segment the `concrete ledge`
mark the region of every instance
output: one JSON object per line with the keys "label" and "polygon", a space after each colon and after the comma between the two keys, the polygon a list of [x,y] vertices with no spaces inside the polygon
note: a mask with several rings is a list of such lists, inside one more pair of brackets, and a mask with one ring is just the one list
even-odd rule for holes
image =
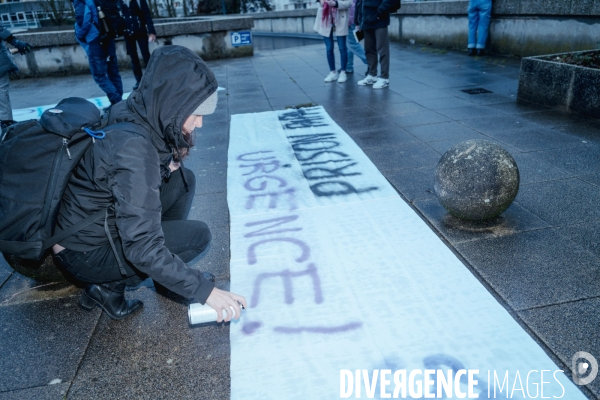
{"label": "concrete ledge", "polygon": [[[600,2],[591,0],[493,0],[493,15],[528,15],[551,16],[596,16],[600,15]],[[466,15],[469,2],[468,0],[459,0],[455,1],[431,1],[411,3],[403,3],[401,8],[397,14],[410,15],[433,15],[431,14],[455,15],[459,14]]]}
{"label": "concrete ledge", "polygon": [[[155,27],[157,32],[157,42],[150,44],[151,52],[160,45],[178,44],[189,48],[205,59],[249,56],[253,55],[253,45],[234,47],[231,43],[231,32],[251,29],[254,24],[253,18],[247,16],[235,17],[197,18],[186,20],[180,19],[174,22],[157,23]],[[89,73],[89,66],[86,54],[75,38],[74,30],[60,31],[18,34],[19,39],[26,41],[34,47],[34,51],[24,56],[17,56],[13,58],[19,68],[21,77],[59,75],[78,73]],[[120,68],[130,68],[130,61],[123,38],[116,40],[117,54]]]}
{"label": "concrete ledge", "polygon": [[[600,118],[600,70],[552,61],[558,54],[548,56],[523,58],[521,65],[521,70],[519,82],[518,99],[558,108],[564,111],[573,112],[597,118]],[[585,54],[590,52],[581,52]]]}

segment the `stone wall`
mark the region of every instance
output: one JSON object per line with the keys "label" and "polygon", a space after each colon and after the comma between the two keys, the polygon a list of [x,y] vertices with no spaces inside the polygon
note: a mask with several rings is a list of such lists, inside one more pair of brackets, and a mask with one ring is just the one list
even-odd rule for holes
{"label": "stone wall", "polygon": [[[547,54],[597,48],[600,34],[600,0],[494,0],[488,49],[494,53],[521,56]],[[393,16],[389,29],[390,39],[407,42],[413,40],[420,45],[432,45],[457,49],[465,49],[467,44],[468,26],[467,12],[469,0],[459,0],[455,1],[432,1],[409,3],[403,3],[402,8]],[[261,32],[295,34],[314,36],[313,26],[316,9],[264,13],[253,15],[255,22],[254,32]]]}
{"label": "stone wall", "polygon": [[[156,23],[155,28],[157,32],[157,42],[149,44],[151,51],[159,46],[171,44],[180,45],[190,48],[204,59],[249,56],[253,54],[253,46],[247,46],[234,47],[231,43],[230,33],[235,31],[250,30],[253,25],[253,18],[244,16],[229,17],[199,18],[175,22]],[[18,35],[19,39],[26,41],[34,47],[34,51],[24,56],[17,55],[13,57],[20,70],[20,75],[24,77],[68,74],[79,73],[89,73],[89,66],[86,54],[76,40],[73,31],[56,31],[56,32],[22,33]],[[120,39],[116,41],[117,47],[117,56],[121,68],[130,68],[130,61],[127,54],[124,41]]]}

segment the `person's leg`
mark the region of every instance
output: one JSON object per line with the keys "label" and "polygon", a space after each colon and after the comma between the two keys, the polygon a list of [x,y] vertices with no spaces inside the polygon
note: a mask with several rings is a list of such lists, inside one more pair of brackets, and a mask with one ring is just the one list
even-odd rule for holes
{"label": "person's leg", "polygon": [[365,49],[365,53],[368,65],[368,75],[376,77],[377,75],[377,66],[378,62],[377,57],[377,45],[375,31],[374,29],[365,29],[364,32]]}
{"label": "person's leg", "polygon": [[117,55],[116,54],[116,49],[114,40],[110,40],[105,43],[106,54],[108,55],[107,60],[107,73],[108,77],[116,89],[119,96],[117,102],[122,100],[123,91],[123,87],[121,77],[119,72]]}
{"label": "person's leg", "polygon": [[330,71],[332,72],[336,70],[335,65],[335,64],[333,37],[331,32],[329,37],[324,37],[324,43],[325,41],[327,59]]}
{"label": "person's leg", "polygon": [[151,55],[149,49],[148,34],[146,30],[142,31],[136,35],[136,39],[145,64],[146,67],[148,63]]}
{"label": "person's leg", "polygon": [[477,28],[479,24],[479,10],[477,2],[475,0],[471,0],[469,4],[468,13],[468,19],[469,23],[468,28],[468,48],[472,49],[476,47],[477,39],[476,41],[477,35]]}
{"label": "person's leg", "polygon": [[337,36],[337,41],[340,54],[340,61],[341,65],[340,67],[340,71],[346,71],[348,59],[348,53],[346,43],[346,36]]}
{"label": "person's leg", "polygon": [[486,47],[486,43],[488,36],[489,31],[489,27],[491,16],[492,6],[491,1],[484,1],[480,4],[479,13],[479,20],[477,41],[476,49],[483,49]]}
{"label": "person's leg", "polygon": [[93,79],[98,85],[107,95],[112,105],[113,104],[121,100],[121,96],[119,94],[117,89],[108,77],[107,72],[107,58],[108,56],[105,52],[101,44],[97,41],[89,42],[89,52],[88,57]]}
{"label": "person's leg", "polygon": [[12,108],[10,100],[9,91],[9,73],[4,73],[0,78],[0,121],[12,121],[13,119]]}
{"label": "person's leg", "polygon": [[[173,172],[168,180],[162,182],[160,189],[160,197],[162,209],[162,221],[179,220],[186,220],[190,211],[195,193],[196,178],[193,172],[187,168],[183,168]],[[183,180],[182,171],[185,175],[185,180],[187,183],[187,190]]]}
{"label": "person's leg", "polygon": [[377,52],[379,56],[379,60],[381,71],[379,77],[385,79],[389,79],[389,45],[388,26],[376,29],[375,32],[376,40]]}
{"label": "person's leg", "polygon": [[126,36],[125,39],[126,47],[128,55],[130,56],[132,68],[136,82],[140,82],[142,75],[142,70],[137,50],[135,37],[130,36]]}
{"label": "person's leg", "polygon": [[202,221],[188,220],[178,220],[174,221],[162,221],[162,227],[165,239],[165,245],[172,253],[177,255],[181,260],[187,263],[191,261],[205,250],[212,238],[211,232],[206,224]]}
{"label": "person's leg", "polygon": [[347,36],[348,60],[347,70],[352,71],[353,69],[353,55],[355,55],[362,60],[364,64],[367,64],[367,60],[365,55],[365,51],[360,43],[356,41],[354,34],[355,25],[354,24],[349,27],[349,32]]}

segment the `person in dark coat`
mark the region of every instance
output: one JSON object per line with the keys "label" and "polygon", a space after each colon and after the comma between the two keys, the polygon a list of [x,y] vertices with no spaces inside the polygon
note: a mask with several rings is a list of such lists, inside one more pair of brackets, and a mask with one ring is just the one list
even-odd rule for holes
{"label": "person in dark coat", "polygon": [[142,76],[142,69],[138,55],[137,46],[139,47],[146,66],[150,58],[149,44],[147,43],[156,41],[156,32],[153,25],[152,16],[146,0],[123,0],[122,11],[125,23],[125,32],[124,36],[126,44],[127,51],[131,59],[133,72],[136,79],[136,83],[133,89],[138,89]]}
{"label": "person in dark coat", "polygon": [[119,129],[108,130],[105,139],[94,141],[74,171],[65,191],[57,221],[57,229],[65,230],[89,215],[107,210],[106,216],[55,245],[53,249],[61,265],[78,280],[90,283],[83,292],[80,303],[87,310],[99,305],[112,319],[124,318],[143,307],[140,301],[124,300],[125,287],[137,285],[148,276],[163,287],[188,299],[208,305],[217,311],[218,321],[222,321],[222,311],[227,311],[226,322],[232,318],[231,306],[237,319],[241,314],[240,305],[246,306],[245,298],[219,289],[200,271],[185,264],[204,251],[212,238],[206,223],[187,219],[195,193],[195,178],[192,171],[183,167],[182,162],[190,147],[193,130],[202,126],[202,117],[215,111],[217,100],[217,81],[211,70],[195,53],[181,46],[164,46],[154,51],[140,85],[126,100],[113,106],[109,113],[109,124],[128,122],[129,129],[121,123]]}
{"label": "person in dark coat", "polygon": [[[364,34],[364,42],[365,52],[368,64],[368,73],[365,78],[357,82],[360,85],[373,85],[373,89],[380,89],[389,86],[389,44],[388,27],[390,23],[390,9],[394,0],[357,0],[355,11],[355,22],[359,28]],[[378,66],[378,55],[381,67],[381,71],[379,75],[377,74]]]}
{"label": "person in dark coat", "polygon": [[9,94],[9,74],[19,71],[12,59],[9,49],[5,46],[5,42],[10,44],[15,47],[20,54],[25,54],[31,51],[31,47],[28,43],[18,40],[12,35],[11,31],[6,28],[4,24],[0,20],[0,121],[1,129],[3,130],[14,123],[12,111],[12,107]]}

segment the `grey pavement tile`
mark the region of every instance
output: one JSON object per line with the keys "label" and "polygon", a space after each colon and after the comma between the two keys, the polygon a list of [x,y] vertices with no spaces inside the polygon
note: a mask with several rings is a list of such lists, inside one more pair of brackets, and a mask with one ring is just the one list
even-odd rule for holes
{"label": "grey pavement tile", "polygon": [[[595,298],[523,311],[518,313],[519,316],[568,368],[565,373],[570,375],[575,371],[571,370],[573,356],[576,352],[583,351],[587,352],[598,358],[600,354],[600,342],[596,333],[600,324],[600,314],[598,310],[600,306],[600,298]],[[596,379],[585,387],[592,392],[589,398],[600,398],[600,379]]]}
{"label": "grey pavement tile", "polygon": [[574,178],[558,180],[521,185],[517,199],[523,206],[553,226],[561,226],[574,224],[586,221],[590,222],[600,219],[600,210],[598,206],[600,199],[600,189],[595,186]]}
{"label": "grey pavement tile", "polygon": [[468,221],[457,218],[447,212],[436,197],[432,198],[414,201],[415,206],[444,237],[452,244],[483,239],[484,238],[509,236],[521,232],[547,228],[548,224],[524,208],[518,202],[513,202],[508,209],[498,216],[489,220],[481,221]]}
{"label": "grey pavement tile", "polygon": [[466,140],[477,139],[482,140],[486,140],[490,142],[495,143],[501,146],[510,153],[512,153],[512,149],[505,145],[490,137],[478,132],[473,131],[473,134],[469,133],[468,135],[462,136],[459,138],[450,139],[427,143],[429,146],[440,154],[443,154],[458,144]]}
{"label": "grey pavement tile", "polygon": [[391,170],[385,171],[384,175],[396,190],[402,194],[405,199],[412,203],[413,202],[418,199],[430,198],[435,197],[433,182],[434,184],[434,173],[435,167],[429,167],[395,170]]}
{"label": "grey pavement tile", "polygon": [[408,99],[417,102],[422,100],[437,99],[446,98],[450,98],[455,97],[447,92],[435,89],[426,90],[414,92],[405,92],[401,91],[402,95]]}
{"label": "grey pavement tile", "polygon": [[391,116],[391,119],[397,124],[403,127],[407,127],[419,125],[432,124],[443,122],[451,121],[451,119],[445,116],[433,111],[426,110],[421,112],[412,113],[398,116]]}
{"label": "grey pavement tile", "polygon": [[600,257],[600,222],[596,221],[587,221],[583,223],[556,228],[556,231],[567,238],[581,246],[595,255]]}
{"label": "grey pavement tile", "polygon": [[461,91],[461,89],[471,89],[475,87],[479,87],[479,85],[469,87],[465,88],[450,89],[446,89],[449,93],[468,101],[474,104],[481,105],[489,105],[499,103],[504,103],[516,100],[515,98],[508,95],[493,93],[480,94],[474,95],[470,95]]}
{"label": "grey pavement tile", "polygon": [[550,110],[534,113],[523,114],[522,117],[530,121],[547,126],[565,126],[583,123],[594,122],[594,120],[574,113],[567,113],[555,110]]}
{"label": "grey pavement tile", "polygon": [[514,101],[509,102],[494,104],[490,106],[482,106],[481,105],[482,109],[487,109],[491,111],[498,111],[507,114],[517,114],[517,115],[521,114],[537,112],[543,111],[547,111],[549,108],[545,106],[531,103],[520,102]]}
{"label": "grey pavement tile", "polygon": [[227,166],[228,156],[228,148],[225,146],[215,146],[201,150],[197,148],[192,148],[189,156],[185,161],[184,160],[186,167],[211,168],[224,168]]}
{"label": "grey pavement tile", "polygon": [[368,132],[377,129],[387,129],[391,130],[398,129],[398,125],[397,125],[392,121],[388,118],[376,116],[367,118],[349,119],[342,119],[336,118],[335,120],[338,125],[348,133]]}
{"label": "grey pavement tile", "polygon": [[572,135],[586,141],[592,141],[590,142],[600,143],[600,122],[591,122],[585,123],[572,124],[553,127],[558,131]]}
{"label": "grey pavement tile", "polygon": [[456,249],[478,272],[487,283],[515,310],[522,310],[564,302],[600,296],[600,285],[596,284],[600,276],[600,260],[572,242],[550,229],[544,229],[456,244]]}
{"label": "grey pavement tile", "polygon": [[227,371],[229,367],[229,360],[222,357],[211,357],[210,352],[199,356],[195,364],[180,365],[172,358],[171,365],[155,366],[138,371],[116,375],[105,376],[101,375],[90,379],[75,381],[69,392],[68,399],[166,399],[196,400],[201,399],[230,399],[230,379],[229,374],[215,371]]}
{"label": "grey pavement tile", "polygon": [[411,142],[392,148],[387,148],[365,149],[364,151],[374,164],[378,167],[380,171],[385,171],[397,169],[409,169],[423,167],[429,167],[437,165],[440,155],[428,146],[424,144],[416,142]]}
{"label": "grey pavement tile", "polygon": [[574,174],[565,170],[556,167],[552,164],[548,162],[543,162],[536,158],[530,153],[522,153],[518,151],[513,151],[503,146],[504,148],[508,150],[512,157],[516,161],[520,176],[520,185],[531,183],[563,179],[573,177]]}
{"label": "grey pavement tile", "polygon": [[556,167],[561,168],[567,171],[583,175],[600,173],[600,165],[598,156],[600,149],[600,144],[582,141],[560,148],[537,151],[531,153],[534,157],[546,162],[551,163]]}
{"label": "grey pavement tile", "polygon": [[0,392],[0,400],[30,399],[41,400],[56,400],[65,398],[65,396],[70,385],[69,383],[56,383],[51,385],[47,384],[43,386],[33,387],[19,390],[4,392]]}
{"label": "grey pavement tile", "polygon": [[375,106],[370,108],[381,112],[382,113],[387,116],[402,116],[415,113],[428,111],[427,107],[424,106],[411,101],[405,101],[401,103],[391,104],[386,103],[380,106]]}
{"label": "grey pavement tile", "polygon": [[549,149],[561,149],[568,146],[581,144],[581,140],[571,135],[566,134],[547,128],[541,127],[520,129],[516,131],[494,132],[488,133],[493,137],[499,141],[519,150],[523,152],[528,152]]}
{"label": "grey pavement tile", "polygon": [[78,306],[78,297],[68,298],[0,306],[0,342],[2,343],[0,359],[0,392],[10,391],[47,385],[55,379],[59,379],[63,382],[71,381],[77,372],[77,368],[95,328],[100,312],[95,310],[91,312],[85,311]]}
{"label": "grey pavement tile", "polygon": [[444,98],[430,99],[420,100],[416,100],[417,103],[429,109],[434,110],[440,110],[472,106],[471,102],[455,97],[446,97]]}
{"label": "grey pavement tile", "polygon": [[40,282],[15,272],[8,279],[0,289],[0,305],[15,304],[26,302],[49,300],[77,296],[79,297],[80,289],[68,281],[56,282]]}
{"label": "grey pavement tile", "polygon": [[426,142],[431,142],[449,140],[457,140],[462,141],[481,137],[481,134],[468,127],[457,122],[451,121],[453,122],[446,122],[434,124],[407,127],[406,130],[418,138]]}
{"label": "grey pavement tile", "polygon": [[370,121],[371,118],[377,118],[377,120],[383,120],[381,113],[369,107],[360,106],[362,107],[351,106],[353,107],[331,107],[333,108],[325,107],[325,108],[330,117],[339,124],[341,121],[348,122],[357,122],[368,120]]}
{"label": "grey pavement tile", "polygon": [[201,167],[199,168],[194,168],[193,171],[196,177],[196,194],[203,194],[225,192],[227,187],[227,168],[207,168]]}
{"label": "grey pavement tile", "polygon": [[367,131],[355,132],[347,132],[352,138],[362,149],[375,148],[380,148],[393,147],[416,141],[418,140],[399,126],[394,129],[384,128],[385,129],[375,128]]}
{"label": "grey pavement tile", "polygon": [[[207,324],[194,328],[189,327],[186,305],[158,293],[152,288],[143,287],[127,292],[125,297],[139,299],[144,303],[143,309],[126,319],[119,321],[110,320],[103,312],[82,360],[71,390],[75,394],[82,383],[112,378],[117,379],[121,376],[134,376],[144,372],[157,379],[161,376],[164,367],[175,366],[187,369],[190,379],[195,375],[212,370],[211,362],[229,358],[229,328],[227,324]],[[220,379],[228,379],[228,373],[214,373]],[[130,384],[144,382],[136,378]]]}
{"label": "grey pavement tile", "polygon": [[227,202],[226,193],[222,192],[220,193],[199,194],[195,195],[191,211],[187,219],[198,220],[205,222],[211,229],[218,227],[229,226],[229,212]]}
{"label": "grey pavement tile", "polygon": [[229,270],[230,254],[230,241],[229,226],[213,227],[209,226],[212,236],[212,240],[206,251],[187,264],[204,271],[209,272],[215,275],[218,280],[229,280],[230,276]]}
{"label": "grey pavement tile", "polygon": [[282,110],[288,108],[295,107],[312,103],[311,99],[303,93],[300,93],[294,96],[273,98],[269,100],[274,110]]}
{"label": "grey pavement tile", "polygon": [[489,115],[489,112],[483,111],[483,115],[478,118],[467,119],[463,119],[462,123],[476,130],[485,134],[508,132],[517,133],[529,129],[539,128],[541,126],[526,120],[520,115]]}
{"label": "grey pavement tile", "polygon": [[460,121],[484,117],[488,118],[493,117],[501,118],[502,117],[506,117],[506,115],[500,111],[495,109],[491,106],[481,106],[472,104],[466,107],[448,108],[444,109],[436,110],[438,113],[448,117],[453,120]]}

